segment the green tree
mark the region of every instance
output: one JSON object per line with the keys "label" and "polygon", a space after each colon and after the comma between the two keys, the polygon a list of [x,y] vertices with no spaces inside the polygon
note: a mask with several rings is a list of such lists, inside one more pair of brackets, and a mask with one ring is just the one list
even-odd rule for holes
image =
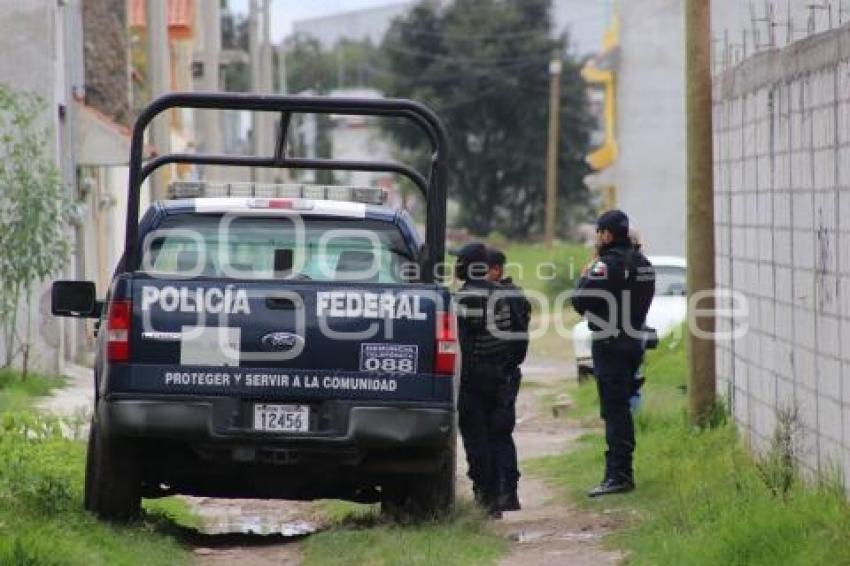
{"label": "green tree", "polygon": [[[54,274],[63,266],[69,253],[67,201],[58,172],[48,154],[46,133],[36,122],[45,105],[35,97],[16,93],[0,84],[0,323],[5,343],[4,367],[11,365],[18,355],[23,355],[24,377],[28,364],[31,341],[32,317],[29,306],[32,293],[37,283]],[[26,305],[25,335],[21,337],[18,331],[18,313],[22,304]]]}
{"label": "green tree", "polygon": [[[548,65],[554,54],[562,60],[561,111],[558,194],[560,219],[565,219],[569,207],[587,205],[588,193],[582,178],[590,171],[584,161],[593,120],[588,112],[585,85],[580,75],[581,63],[566,50],[567,36],[554,36],[550,0],[525,0],[516,3],[503,0],[456,0],[442,10],[425,0],[392,24],[381,46],[386,59],[387,95],[418,99],[431,105],[445,122],[451,142],[450,193],[461,205],[461,223],[480,236],[496,229],[512,237],[527,237],[541,232],[544,213],[549,78]],[[422,135],[407,125],[392,123],[387,128],[403,149],[422,152]],[[560,229],[566,230],[568,222],[561,220]]]}

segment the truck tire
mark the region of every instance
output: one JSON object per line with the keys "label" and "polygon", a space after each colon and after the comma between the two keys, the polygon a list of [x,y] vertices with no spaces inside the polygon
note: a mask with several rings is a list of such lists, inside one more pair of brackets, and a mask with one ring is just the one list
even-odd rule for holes
{"label": "truck tire", "polygon": [[418,521],[439,519],[449,514],[455,504],[455,463],[453,454],[444,464],[439,472],[428,474],[419,474],[407,476],[385,485],[382,490],[381,507],[381,513],[393,519],[403,521],[410,520]]}
{"label": "truck tire", "polygon": [[121,441],[104,437],[96,422],[91,423],[88,448],[84,503],[86,509],[92,511],[101,519],[114,522],[126,522],[138,517],[141,510],[141,485],[137,453],[127,440]]}

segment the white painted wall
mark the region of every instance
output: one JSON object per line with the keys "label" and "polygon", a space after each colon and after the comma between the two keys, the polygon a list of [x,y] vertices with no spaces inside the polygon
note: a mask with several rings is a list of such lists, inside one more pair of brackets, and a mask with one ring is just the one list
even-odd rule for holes
{"label": "white painted wall", "polygon": [[795,406],[799,412],[801,459],[810,472],[828,472],[841,468],[850,494],[850,275],[850,55],[845,28],[800,41],[782,51],[764,53],[715,78],[715,217],[718,285],[742,293],[750,314],[718,319],[719,329],[728,332],[734,324],[748,324],[749,330],[739,338],[718,342],[717,365],[719,392],[728,398],[736,420],[757,449],[768,445],[776,427],[778,410]]}
{"label": "white painted wall", "polygon": [[642,0],[638,2],[620,2],[621,46],[620,61],[617,67],[617,138],[619,145],[619,159],[612,168],[611,177],[618,190],[618,206],[628,214],[641,232],[648,253],[658,255],[684,255],[686,231],[685,213],[686,177],[685,145],[684,22],[683,3],[679,0]]}

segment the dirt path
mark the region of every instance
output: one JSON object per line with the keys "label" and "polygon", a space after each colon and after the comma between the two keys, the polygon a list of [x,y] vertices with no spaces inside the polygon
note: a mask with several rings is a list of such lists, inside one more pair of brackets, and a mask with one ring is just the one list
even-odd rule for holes
{"label": "dirt path", "polygon": [[[618,563],[622,558],[619,553],[603,549],[600,544],[601,539],[613,527],[607,518],[572,506],[541,480],[525,473],[520,481],[520,497],[522,511],[505,513],[502,520],[494,524],[494,528],[512,541],[510,550],[501,563],[505,565],[593,565]],[[560,382],[566,379],[563,366],[537,365],[531,363],[526,368],[526,381],[530,385],[522,389],[518,400],[515,439],[521,461],[543,456],[563,453],[583,431],[569,424],[562,418],[555,418],[543,399]]]}
{"label": "dirt path", "polygon": [[[186,536],[198,565],[239,563],[248,566],[299,564],[301,560],[300,539],[326,526],[311,503],[263,500],[234,500],[186,497],[186,501],[200,518],[203,525],[202,531]],[[521,511],[504,514],[503,520],[493,522],[493,529],[511,541],[510,549],[501,564],[520,565],[607,564],[620,562],[621,556],[617,553],[602,549],[600,540],[613,526],[607,518],[569,505],[542,481],[525,473],[520,482]],[[564,379],[571,366],[539,359],[530,361],[524,368],[527,386],[523,387],[518,401],[516,439],[521,460],[565,452],[582,431],[561,418],[555,418],[543,400]],[[40,403],[40,408],[57,415],[78,417],[91,407],[91,370],[71,365],[68,386]],[[466,498],[471,491],[465,472],[465,458],[459,457],[459,493]]]}

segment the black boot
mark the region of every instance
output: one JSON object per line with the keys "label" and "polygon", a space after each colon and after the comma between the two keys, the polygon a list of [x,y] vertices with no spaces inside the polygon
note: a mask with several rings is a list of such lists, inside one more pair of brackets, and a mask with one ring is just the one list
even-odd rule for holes
{"label": "black boot", "polygon": [[498,504],[499,502],[499,508],[503,511],[517,511],[521,510],[521,507],[516,490],[505,493],[502,493],[499,497]]}
{"label": "black boot", "polygon": [[629,492],[635,489],[635,485],[633,480],[626,478],[612,478],[610,479],[606,479],[597,486],[589,491],[587,495],[592,498],[612,494],[624,493]]}

